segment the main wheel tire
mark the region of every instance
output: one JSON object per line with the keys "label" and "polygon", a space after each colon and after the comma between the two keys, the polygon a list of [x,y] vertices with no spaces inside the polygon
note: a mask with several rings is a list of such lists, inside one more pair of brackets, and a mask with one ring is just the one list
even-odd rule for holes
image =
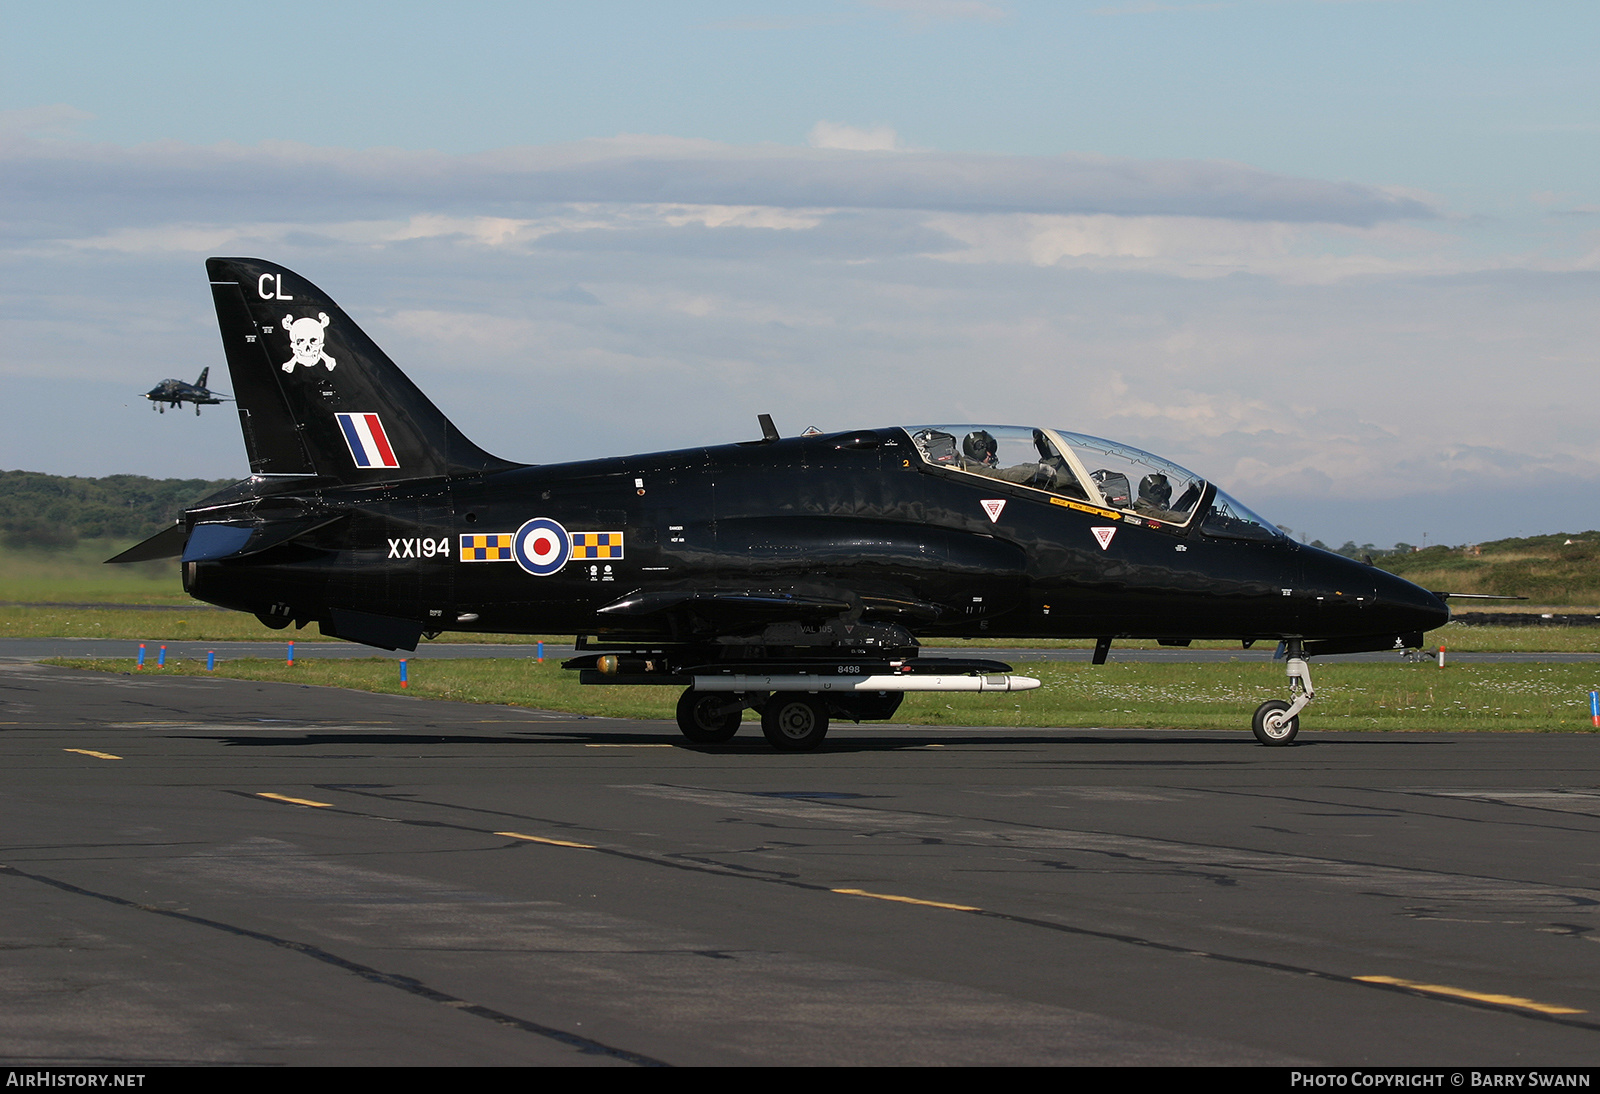
{"label": "main wheel tire", "polygon": [[738,733],[742,718],[742,709],[725,710],[731,697],[728,693],[702,692],[689,688],[682,694],[676,708],[677,723],[684,737],[693,744],[704,745],[726,743]]}
{"label": "main wheel tire", "polygon": [[1286,719],[1282,716],[1292,705],[1282,700],[1270,700],[1261,704],[1255,712],[1252,722],[1253,734],[1262,745],[1281,746],[1291,744],[1295,738],[1299,727],[1298,715]]}
{"label": "main wheel tire", "polygon": [[800,693],[778,693],[768,698],[762,713],[762,730],[769,743],[776,749],[783,751],[804,751],[816,748],[826,736],[829,722],[826,704],[816,696]]}

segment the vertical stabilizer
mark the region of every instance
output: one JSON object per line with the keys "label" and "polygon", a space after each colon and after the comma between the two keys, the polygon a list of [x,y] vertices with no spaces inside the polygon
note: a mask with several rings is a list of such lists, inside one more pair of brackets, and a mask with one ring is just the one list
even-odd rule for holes
{"label": "vertical stabilizer", "polygon": [[323,291],[290,270],[259,259],[211,258],[207,265],[252,474],[309,475],[350,483],[475,474],[515,466],[486,453],[468,440],[374,343]]}

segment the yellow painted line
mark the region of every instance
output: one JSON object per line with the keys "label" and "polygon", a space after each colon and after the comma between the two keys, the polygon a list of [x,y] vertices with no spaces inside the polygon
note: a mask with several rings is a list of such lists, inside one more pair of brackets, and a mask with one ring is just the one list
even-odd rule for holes
{"label": "yellow painted line", "polygon": [[983,910],[977,907],[925,900],[899,895],[875,893],[857,889],[832,889],[831,891],[838,894],[859,896],[888,901],[960,911],[975,912]]}
{"label": "yellow painted line", "polygon": [[599,849],[593,845],[542,837],[506,831],[493,833],[499,836],[550,845],[580,849]]}
{"label": "yellow painted line", "polygon": [[1585,1010],[1548,1004],[1514,996],[1477,992],[1450,986],[1428,984],[1385,976],[1360,976],[1353,979],[1364,982],[1396,986],[1427,993],[1460,998],[1506,1006],[1511,1006],[1547,1014],[1583,1014]]}
{"label": "yellow painted line", "polygon": [[117,755],[86,749],[77,749],[69,748],[64,751],[102,759],[117,760],[123,758]]}
{"label": "yellow painted line", "polygon": [[305,806],[323,808],[332,807],[332,803],[325,803],[304,799],[295,798],[275,793],[259,793],[255,795],[266,799]]}

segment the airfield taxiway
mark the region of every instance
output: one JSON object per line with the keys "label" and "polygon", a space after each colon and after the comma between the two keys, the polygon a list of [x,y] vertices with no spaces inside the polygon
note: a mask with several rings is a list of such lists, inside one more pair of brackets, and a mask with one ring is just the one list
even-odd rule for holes
{"label": "airfield taxiway", "polygon": [[1248,733],[985,729],[839,725],[818,753],[773,753],[753,727],[722,751],[685,748],[673,726],[227,679],[83,673],[15,661],[0,664],[0,999],[0,1052],[9,1064],[1292,1064],[1594,1065],[1600,1053],[1600,741],[1586,735],[1317,733],[1313,717],[1295,748],[1258,748]]}

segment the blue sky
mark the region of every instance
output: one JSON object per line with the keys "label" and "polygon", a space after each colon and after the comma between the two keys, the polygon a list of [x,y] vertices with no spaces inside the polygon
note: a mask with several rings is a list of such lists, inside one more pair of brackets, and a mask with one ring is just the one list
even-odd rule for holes
{"label": "blue sky", "polygon": [[960,419],[1054,425],[1131,441],[1192,466],[1272,518],[1322,540],[1459,542],[1594,526],[1600,455],[1593,428],[1600,289],[1600,77],[1592,60],[1600,9],[1591,4],[1296,0],[1068,3],[888,0],[876,3],[470,4],[448,14],[423,4],[16,4],[0,6],[0,367],[9,390],[0,466],[76,474],[237,475],[246,469],[231,415],[152,416],[136,393],[221,360],[203,278],[207,254],[250,254],[291,265],[332,293],[475,440],[501,455],[531,462],[744,439],[764,409],[786,430]]}

